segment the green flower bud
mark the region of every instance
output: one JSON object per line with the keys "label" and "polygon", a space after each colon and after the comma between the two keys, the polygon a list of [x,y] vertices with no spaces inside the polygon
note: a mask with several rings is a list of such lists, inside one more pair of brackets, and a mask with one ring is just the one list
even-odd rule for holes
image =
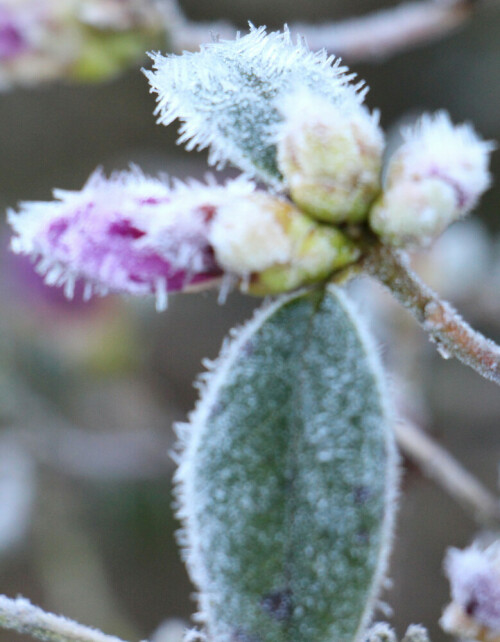
{"label": "green flower bud", "polygon": [[370,206],[380,190],[380,177],[384,140],[375,115],[370,115],[364,106],[354,101],[345,101],[341,104],[332,104],[322,97],[314,94],[301,92],[290,97],[283,108],[285,119],[278,133],[278,162],[279,168],[286,180],[292,198],[299,207],[313,217],[326,222],[360,222],[366,218]]}
{"label": "green flower bud", "polygon": [[428,245],[433,238],[443,232],[456,217],[456,200],[454,188],[442,181],[433,177],[417,182],[406,180],[396,184],[380,197],[375,204],[370,215],[370,222],[372,229],[388,243],[395,246],[403,246],[417,243],[421,245]]}
{"label": "green flower bud", "polygon": [[217,263],[223,270],[240,278],[243,290],[256,295],[266,295],[292,290],[307,284],[321,281],[337,270],[359,259],[359,250],[342,232],[333,227],[321,225],[302,213],[291,203],[284,199],[261,192],[255,192],[239,202],[237,208],[230,202],[219,207],[211,223],[210,240]]}

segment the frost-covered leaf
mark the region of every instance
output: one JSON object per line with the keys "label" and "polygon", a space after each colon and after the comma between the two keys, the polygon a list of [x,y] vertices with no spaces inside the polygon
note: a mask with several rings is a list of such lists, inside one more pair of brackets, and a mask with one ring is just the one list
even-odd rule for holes
{"label": "frost-covered leaf", "polygon": [[349,109],[358,109],[363,96],[359,85],[350,85],[353,76],[346,74],[346,69],[324,52],[311,53],[303,41],[293,42],[288,31],[265,34],[265,28],[252,28],[250,33],[233,41],[225,40],[204,45],[197,53],[186,52],[180,56],[170,55],[165,57],[158,53],[152,55],[155,71],[145,71],[154,92],[158,94],[158,122],[167,125],[177,118],[182,120],[179,142],[187,143],[187,149],[210,147],[209,162],[220,165],[229,160],[245,171],[275,185],[280,183],[281,176],[276,163],[276,144],[277,125],[283,118],[279,108],[286,94],[302,89],[311,89],[335,105],[342,105]]}
{"label": "frost-covered leaf", "polygon": [[225,349],[207,383],[191,424],[179,429],[185,445],[178,474],[180,514],[185,526],[182,536],[189,570],[200,591],[201,618],[205,621],[210,639],[219,642],[347,642],[358,638],[367,627],[385,569],[392,522],[396,465],[392,438],[374,349],[343,295],[333,290],[290,297],[266,308],[247,325]]}

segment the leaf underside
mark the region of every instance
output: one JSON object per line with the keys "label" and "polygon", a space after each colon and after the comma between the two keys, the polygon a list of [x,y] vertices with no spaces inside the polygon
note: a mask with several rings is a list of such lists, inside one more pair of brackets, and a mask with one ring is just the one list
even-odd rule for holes
{"label": "leaf underside", "polygon": [[185,524],[186,556],[193,579],[200,589],[200,608],[213,642],[335,642],[353,640],[366,624],[385,565],[392,510],[391,494],[395,467],[392,444],[375,360],[341,294],[313,292],[278,303],[246,327],[226,350],[213,373],[192,422],[179,474],[181,513]]}

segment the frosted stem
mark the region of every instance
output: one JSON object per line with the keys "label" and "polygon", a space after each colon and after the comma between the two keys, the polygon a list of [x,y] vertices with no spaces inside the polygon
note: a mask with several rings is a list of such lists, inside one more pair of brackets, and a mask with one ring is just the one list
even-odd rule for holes
{"label": "frosted stem", "polygon": [[291,28],[305,37],[312,50],[324,48],[349,61],[367,61],[386,58],[397,53],[442,37],[462,24],[469,18],[473,10],[473,3],[459,0],[449,1],[426,0],[405,3],[389,9],[377,11],[361,17],[323,25],[296,24]]}
{"label": "frosted stem", "polygon": [[467,510],[480,525],[500,528],[500,503],[494,495],[478,480],[459,463],[451,454],[438,444],[420,428],[408,422],[400,422],[395,425],[396,438],[401,449],[420,468],[424,474],[434,481]]}
{"label": "frosted stem", "polygon": [[[439,38],[462,25],[480,6],[487,4],[487,0],[423,0],[406,3],[360,17],[332,23],[316,24],[295,23],[291,25],[291,33],[303,35],[312,50],[325,49],[349,61],[369,61],[385,58],[397,53]],[[213,22],[197,23],[189,21],[177,10],[175,14],[176,27],[170,31],[175,51],[194,50],[212,37],[233,38],[236,28],[228,22]]]}
{"label": "frosted stem", "polygon": [[375,244],[368,249],[362,263],[363,268],[387,287],[399,302],[410,311],[430,337],[431,341],[435,342],[441,355],[446,358],[453,356],[472,368],[484,377],[500,385],[500,347],[469,326],[448,303],[441,300],[409,267],[404,255],[380,244]]}
{"label": "frosted stem", "polygon": [[117,637],[106,635],[98,630],[84,626],[64,617],[48,613],[39,608],[32,605],[27,599],[19,598],[13,599],[0,595],[0,627],[29,635],[44,642],[124,642]]}

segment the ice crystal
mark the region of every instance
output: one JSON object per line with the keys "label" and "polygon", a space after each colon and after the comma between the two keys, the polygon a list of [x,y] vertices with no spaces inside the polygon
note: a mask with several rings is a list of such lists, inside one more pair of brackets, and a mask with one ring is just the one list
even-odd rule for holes
{"label": "ice crystal", "polygon": [[256,176],[274,185],[279,185],[282,177],[277,167],[275,142],[276,126],[283,118],[280,109],[281,102],[287,94],[301,88],[312,88],[332,104],[359,105],[363,97],[362,84],[353,85],[349,83],[353,78],[339,62],[324,52],[312,53],[301,39],[294,43],[288,31],[266,33],[265,27],[255,28],[251,26],[250,33],[231,41],[225,40],[203,45],[197,53],[186,52],[182,56],[153,54],[154,71],[145,71],[153,91],[158,94],[158,122],[167,126],[177,118],[182,121],[179,142],[186,143],[187,149],[210,148],[209,163],[221,166],[228,160],[252,176]]}

